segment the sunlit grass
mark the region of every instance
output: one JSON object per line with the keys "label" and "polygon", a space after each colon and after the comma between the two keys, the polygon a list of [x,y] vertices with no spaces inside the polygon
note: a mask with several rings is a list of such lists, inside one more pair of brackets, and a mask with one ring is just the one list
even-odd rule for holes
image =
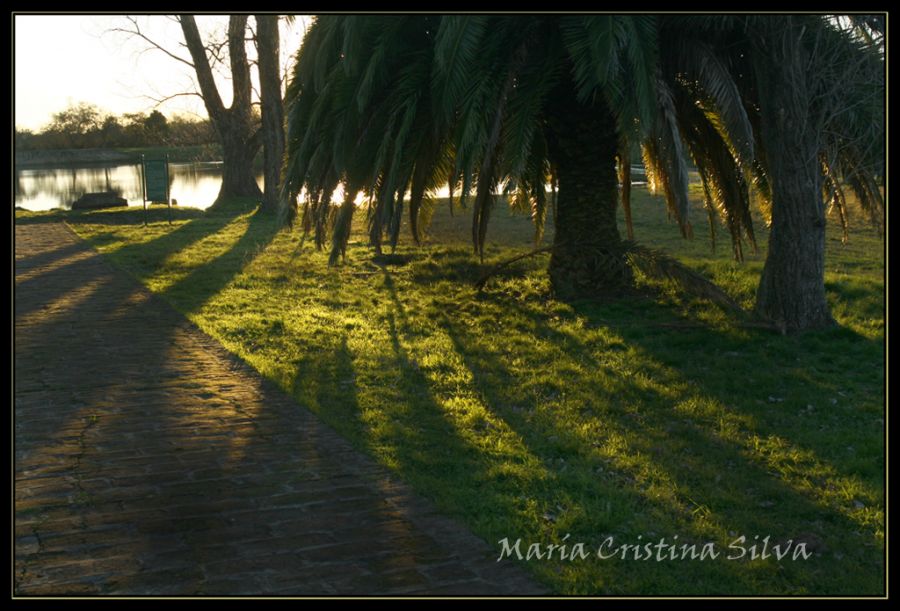
{"label": "sunlit grass", "polygon": [[[583,542],[593,553],[607,536],[620,543],[713,542],[726,554],[734,539],[806,542],[813,558],[682,561],[534,559],[523,563],[538,578],[560,593],[635,594],[872,594],[884,592],[884,244],[866,227],[856,229],[845,247],[835,227],[829,227],[826,284],[838,328],[789,338],[737,326],[715,307],[645,280],[645,296],[606,303],[563,303],[552,299],[544,270],[546,257],[526,259],[490,281],[481,294],[470,287],[490,264],[531,248],[530,221],[496,209],[484,266],[470,253],[468,213],[438,209],[425,246],[400,245],[397,265],[374,264],[360,222],[343,266],[328,269],[327,258],[293,232],[277,232],[273,220],[252,213],[252,204],[164,223],[161,216],[148,226],[113,223],[119,213],[65,215],[77,232],[184,312],[201,327],[450,514],[460,518],[500,552],[498,540],[522,538],[523,545]],[[757,225],[760,251],[735,264],[721,231],[715,254],[698,224],[696,240],[683,242],[659,202],[639,191],[634,206],[636,239],[665,250],[708,275],[749,308],[764,260],[765,228]],[[41,216],[22,214],[18,222],[33,222]]]}

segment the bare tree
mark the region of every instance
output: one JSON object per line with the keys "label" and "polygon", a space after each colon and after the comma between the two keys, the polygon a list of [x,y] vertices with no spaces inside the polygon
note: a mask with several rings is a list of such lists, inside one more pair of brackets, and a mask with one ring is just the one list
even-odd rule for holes
{"label": "bare tree", "polygon": [[[281,84],[280,45],[277,15],[256,15],[257,31],[249,37],[248,15],[230,15],[224,40],[204,40],[192,14],[173,17],[180,25],[189,59],[162,45],[145,32],[135,18],[127,16],[127,26],[111,30],[143,41],[149,50],[158,51],[191,68],[196,79],[197,91],[172,93],[155,99],[158,104],[178,96],[195,95],[201,98],[222,148],[223,156],[223,182],[216,202],[235,196],[263,197],[254,177],[253,161],[261,146],[265,146],[265,196],[263,200],[265,210],[275,210],[280,183],[280,169],[284,146],[284,135]],[[230,106],[225,106],[215,79],[216,70],[224,70],[231,83],[232,100]],[[254,93],[251,72],[255,63],[259,71],[260,90],[258,95],[262,109],[262,125],[253,113]],[[248,57],[246,44],[250,40],[255,41],[257,58],[255,62]]]}
{"label": "bare tree", "polygon": [[230,107],[225,107],[215,82],[206,49],[193,16],[183,14],[179,19],[186,44],[191,56],[198,83],[205,107],[223,148],[223,181],[217,201],[234,196],[260,197],[261,193],[253,175],[252,163],[261,143],[259,133],[253,122],[250,69],[245,46],[245,37],[248,16],[244,15],[233,15],[229,18],[228,33],[228,44],[232,85],[232,102]]}

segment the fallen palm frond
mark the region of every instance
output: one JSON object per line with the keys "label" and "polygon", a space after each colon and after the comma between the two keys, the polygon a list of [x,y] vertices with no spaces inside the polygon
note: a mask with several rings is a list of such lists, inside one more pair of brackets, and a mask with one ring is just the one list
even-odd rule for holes
{"label": "fallen palm frond", "polygon": [[482,290],[490,278],[513,263],[538,254],[552,251],[554,247],[552,246],[538,248],[533,250],[506,260],[494,266],[479,278],[474,284],[474,288],[478,291]]}
{"label": "fallen palm frond", "polygon": [[672,281],[688,294],[708,300],[729,312],[745,318],[751,315],[719,287],[701,274],[691,269],[674,258],[658,250],[645,247],[633,242],[625,242],[628,262],[647,276],[652,278]]}

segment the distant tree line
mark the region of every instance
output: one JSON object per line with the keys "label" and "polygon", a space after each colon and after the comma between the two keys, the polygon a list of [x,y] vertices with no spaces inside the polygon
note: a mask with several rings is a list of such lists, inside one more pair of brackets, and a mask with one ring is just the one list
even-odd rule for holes
{"label": "distant tree line", "polygon": [[16,127],[15,146],[17,150],[38,150],[141,147],[152,146],[179,146],[204,145],[216,142],[217,136],[209,119],[198,119],[181,116],[168,118],[156,109],[148,113],[129,113],[113,115],[92,104],[82,102],[71,106],[53,115],[52,119],[44,129],[36,132]]}

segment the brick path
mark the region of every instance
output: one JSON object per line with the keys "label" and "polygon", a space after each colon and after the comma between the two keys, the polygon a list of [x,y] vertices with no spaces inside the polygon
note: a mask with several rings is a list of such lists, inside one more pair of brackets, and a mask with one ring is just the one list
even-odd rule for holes
{"label": "brick path", "polygon": [[495,562],[499,551],[436,511],[293,401],[121,271],[116,270],[59,223],[15,226],[15,593],[19,595],[131,595],[536,594],[542,591],[512,564]]}

